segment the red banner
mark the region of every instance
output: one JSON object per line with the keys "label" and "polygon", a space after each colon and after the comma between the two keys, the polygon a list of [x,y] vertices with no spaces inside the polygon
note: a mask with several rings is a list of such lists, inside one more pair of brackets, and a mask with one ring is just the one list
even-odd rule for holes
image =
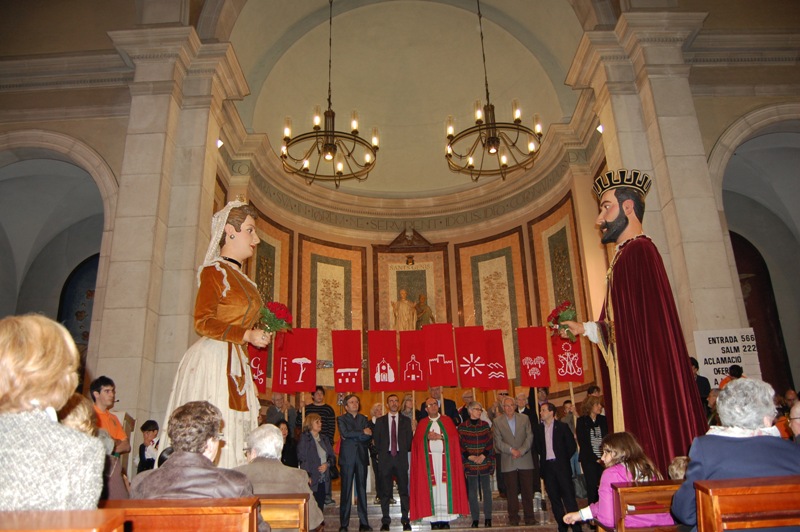
{"label": "red banner", "polygon": [[338,392],[358,392],[363,390],[362,371],[362,339],[360,330],[340,330],[331,332],[334,369],[334,389]]}
{"label": "red banner", "polygon": [[572,343],[569,339],[562,338],[557,335],[551,337],[552,348],[556,372],[556,379],[560,382],[576,382],[581,383],[584,381],[584,377],[581,348],[579,339]]}
{"label": "red banner", "polygon": [[267,378],[266,373],[268,358],[268,347],[264,348],[258,348],[248,343],[248,353],[250,361],[250,366],[253,380],[259,394],[266,394],[266,382]]}
{"label": "red banner", "polygon": [[402,390],[424,391],[428,389],[427,380],[427,361],[423,355],[424,349],[424,336],[422,331],[399,331],[400,339],[400,362],[399,366],[400,380],[400,386]]}
{"label": "red banner", "polygon": [[487,387],[489,383],[487,362],[485,352],[484,330],[482,326],[471,326],[455,328],[455,343],[458,371],[461,387]]}
{"label": "red banner", "polygon": [[547,338],[549,332],[546,327],[527,327],[517,329],[520,355],[520,386],[537,387],[549,387],[551,383],[550,378]]}
{"label": "red banner", "polygon": [[274,350],[273,365],[273,392],[291,393],[296,392],[314,391],[316,387],[317,337],[317,329],[294,328],[290,331],[277,333],[273,341]]}
{"label": "red banner", "polygon": [[398,368],[397,345],[397,336],[395,331],[368,331],[369,376],[370,380],[370,390],[377,392],[402,390]]}
{"label": "red banner", "polygon": [[458,379],[456,371],[455,351],[452,324],[444,323],[440,324],[425,325],[422,330],[425,340],[425,360],[423,364],[427,364],[429,386],[458,386]]}
{"label": "red banner", "polygon": [[498,329],[484,331],[485,341],[485,349],[487,364],[487,385],[481,388],[488,390],[508,390],[508,375],[507,371],[502,331]]}

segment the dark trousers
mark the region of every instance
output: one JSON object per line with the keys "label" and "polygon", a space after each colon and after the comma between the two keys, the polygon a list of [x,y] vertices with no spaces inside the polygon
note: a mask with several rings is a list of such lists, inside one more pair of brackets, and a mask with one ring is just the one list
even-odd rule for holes
{"label": "dark trousers", "polygon": [[581,462],[586,485],[588,503],[591,504],[597,502],[599,498],[598,495],[599,482],[604,468],[597,460],[585,460]]}
{"label": "dark trousers", "polygon": [[382,524],[391,524],[391,519],[389,516],[389,504],[392,497],[392,482],[394,476],[397,480],[398,492],[400,498],[401,512],[401,523],[409,523],[409,489],[408,466],[408,453],[399,453],[394,457],[387,453],[381,453],[379,460],[379,464],[377,480],[378,496],[380,499],[382,514]]}
{"label": "dark trousers", "polygon": [[521,492],[522,498],[522,504],[524,517],[526,524],[530,524],[534,521],[533,500],[533,469],[519,470],[508,471],[503,473],[506,487],[509,522],[512,526],[516,526],[519,522],[519,501],[518,496]]}
{"label": "dark trousers", "polygon": [[321,482],[316,485],[313,491],[314,499],[320,510],[324,511],[324,504],[326,496],[326,482]]}
{"label": "dark trousers", "polygon": [[[544,479],[545,487],[551,506],[556,523],[560,532],[564,532],[568,529],[566,524],[562,520],[566,512],[571,512],[578,511],[578,506],[575,498],[574,487],[572,481],[571,470],[568,461],[564,468],[555,461],[546,461],[542,463],[542,475]],[[572,526],[573,531],[578,532],[582,530],[580,524],[577,523]]]}
{"label": "dark trousers", "polygon": [[350,519],[352,494],[354,484],[357,501],[357,511],[360,525],[368,526],[368,520],[366,486],[367,470],[368,465],[366,460],[362,462],[356,458],[353,463],[346,462],[342,462],[340,456],[340,478],[341,482],[340,505],[340,522],[342,527],[347,527]]}
{"label": "dark trousers", "polygon": [[496,475],[498,491],[501,494],[506,495],[506,488],[503,474],[500,470],[499,465],[496,469]]}
{"label": "dark trousers", "polygon": [[483,500],[483,504],[484,518],[488,520],[492,520],[492,501],[491,478],[487,473],[482,475],[466,475],[467,485],[467,492],[471,516],[473,521],[479,521],[479,506],[478,495],[479,489]]}

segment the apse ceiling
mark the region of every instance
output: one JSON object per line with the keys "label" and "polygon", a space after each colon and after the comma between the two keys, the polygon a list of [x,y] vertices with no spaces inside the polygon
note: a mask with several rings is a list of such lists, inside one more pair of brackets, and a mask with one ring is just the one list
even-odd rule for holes
{"label": "apse ceiling", "polygon": [[[484,186],[499,177],[472,182],[469,177],[449,172],[445,159],[445,119],[452,114],[458,131],[474,124],[472,105],[478,99],[485,103],[484,77],[476,3],[471,0],[335,0],[333,5],[332,42],[332,108],[336,113],[336,130],[348,131],[350,112],[355,109],[359,112],[362,132],[377,126],[380,132],[380,147],[375,168],[365,182],[343,182],[339,192],[368,197],[409,198],[447,195]],[[246,128],[253,133],[265,133],[276,156],[281,146],[284,117],[292,116],[294,135],[310,130],[314,105],[327,108],[329,7],[328,0],[260,0],[247,2],[238,17],[230,37],[252,93],[237,105]],[[490,97],[500,121],[511,121],[511,99],[519,99],[525,124],[532,126],[533,113],[540,113],[545,132],[553,123],[568,122],[579,95],[563,83],[583,32],[569,2],[562,0],[482,0],[481,5]],[[300,179],[286,174],[275,178]]]}

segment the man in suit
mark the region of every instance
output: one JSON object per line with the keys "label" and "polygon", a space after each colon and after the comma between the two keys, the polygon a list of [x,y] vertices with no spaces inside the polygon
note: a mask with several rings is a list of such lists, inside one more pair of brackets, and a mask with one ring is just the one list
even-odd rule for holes
{"label": "man in suit", "polygon": [[[304,470],[287,466],[281,463],[281,454],[284,443],[281,431],[274,424],[264,424],[255,429],[248,435],[246,455],[248,463],[233,469],[245,474],[252,484],[254,493],[259,494],[277,494],[308,493],[310,500],[314,501],[309,485],[308,475]],[[309,504],[309,530],[318,530],[324,519],[322,512],[317,504]]]}
{"label": "man in suit", "polygon": [[388,413],[376,419],[373,437],[374,444],[377,451],[379,465],[377,483],[379,497],[381,502],[382,518],[382,525],[380,530],[388,532],[391,519],[389,515],[389,504],[392,497],[392,479],[396,476],[401,507],[401,522],[404,530],[411,530],[409,518],[409,499],[408,456],[411,449],[412,435],[411,420],[406,416],[400,415],[400,400],[396,394],[390,394],[387,398]]}
{"label": "man in suit", "polygon": [[[547,402],[541,405],[540,412],[541,423],[534,429],[534,440],[542,469],[542,473],[555,520],[557,524],[559,532],[566,532],[568,526],[562,521],[566,512],[578,511],[572,479],[570,459],[576,450],[575,440],[568,426],[555,419],[556,407],[551,403]],[[573,532],[581,532],[581,527],[578,522],[572,525]]]}
{"label": "man in suit", "polygon": [[[530,408],[528,401],[528,395],[523,392],[521,392],[516,395],[517,412],[526,415],[529,419],[532,430],[538,423],[538,408]],[[534,510],[537,510],[541,503],[541,489],[540,466],[537,454],[534,447],[531,452],[533,461],[533,485],[534,497],[537,502],[534,503]]]}
{"label": "man in suit", "polygon": [[500,454],[500,467],[505,479],[508,506],[509,524],[516,527],[520,524],[518,495],[521,491],[524,519],[525,525],[536,525],[533,507],[533,477],[534,465],[531,452],[532,451],[533,435],[529,418],[525,415],[515,412],[515,400],[510,397],[505,397],[502,405],[504,414],[496,418],[493,427],[495,452]]}
{"label": "man in suit", "polygon": [[[443,398],[442,394],[443,386],[435,386],[430,388],[430,396],[436,400],[439,406],[439,413],[443,413],[451,419],[456,427],[461,423],[461,418],[455,402],[449,399]],[[417,422],[429,416],[428,413],[424,405],[423,405],[417,415]]]}
{"label": "man in suit", "polygon": [[366,486],[368,459],[368,445],[372,437],[372,431],[369,420],[363,415],[359,413],[360,405],[360,399],[355,395],[351,394],[344,397],[345,413],[337,418],[337,424],[340,435],[340,450],[339,457],[341,486],[340,509],[340,532],[347,532],[350,519],[352,494],[354,486],[357,499],[357,511],[359,519],[359,532],[368,532],[372,530],[368,522]]}

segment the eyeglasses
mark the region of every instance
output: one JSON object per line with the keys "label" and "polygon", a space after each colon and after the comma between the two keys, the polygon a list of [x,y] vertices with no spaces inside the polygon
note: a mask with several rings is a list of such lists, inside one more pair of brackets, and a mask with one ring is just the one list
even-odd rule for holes
{"label": "eyeglasses", "polygon": [[474,407],[476,408],[472,408],[471,410],[481,412],[483,411],[483,409],[478,407]]}
{"label": "eyeglasses", "polygon": [[250,452],[251,448],[247,447],[246,446],[243,450],[243,451],[246,458],[249,452]]}
{"label": "eyeglasses", "polygon": [[220,432],[218,434],[217,432],[216,439],[219,441],[223,441],[225,440],[224,433]]}

